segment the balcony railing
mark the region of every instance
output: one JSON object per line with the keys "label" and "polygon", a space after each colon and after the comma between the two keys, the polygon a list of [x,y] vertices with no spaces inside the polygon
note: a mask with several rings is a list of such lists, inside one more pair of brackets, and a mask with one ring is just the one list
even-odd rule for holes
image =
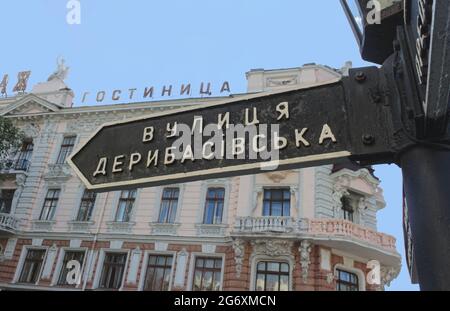
{"label": "balcony railing", "polygon": [[5,231],[13,233],[17,230],[18,226],[18,219],[15,217],[9,214],[0,213],[0,231]]}
{"label": "balcony railing", "polygon": [[243,232],[255,233],[272,232],[283,232],[285,233],[294,231],[295,223],[294,219],[290,217],[243,217],[238,219],[235,227],[236,231]]}
{"label": "balcony railing", "polygon": [[10,159],[6,159],[4,160],[0,160],[0,171],[6,171],[4,170],[13,171],[21,171],[25,172],[29,170],[30,164],[31,164],[29,160],[23,159],[16,159],[18,160]]}
{"label": "balcony railing", "polygon": [[283,233],[290,236],[304,236],[313,238],[330,237],[342,237],[354,240],[358,240],[392,251],[396,251],[396,239],[390,235],[384,234],[363,226],[341,219],[294,219],[290,217],[239,217],[236,222],[233,234],[238,235],[273,233]]}

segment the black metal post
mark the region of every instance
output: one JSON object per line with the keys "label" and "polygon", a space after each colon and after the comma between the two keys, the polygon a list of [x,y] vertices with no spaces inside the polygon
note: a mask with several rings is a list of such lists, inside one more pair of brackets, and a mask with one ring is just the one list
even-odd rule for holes
{"label": "black metal post", "polygon": [[402,170],[407,204],[414,248],[414,259],[417,266],[418,276],[421,290],[450,290],[450,150],[439,149],[421,146],[416,146],[403,153],[400,159]]}

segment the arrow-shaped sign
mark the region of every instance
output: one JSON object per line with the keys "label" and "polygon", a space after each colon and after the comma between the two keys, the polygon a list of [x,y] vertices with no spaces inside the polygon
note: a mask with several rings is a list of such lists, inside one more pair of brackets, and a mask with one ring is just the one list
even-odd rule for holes
{"label": "arrow-shaped sign", "polygon": [[369,68],[359,71],[352,71],[352,77],[347,77],[324,84],[269,93],[248,95],[214,104],[201,105],[154,114],[144,117],[106,124],[97,130],[90,139],[80,146],[67,161],[89,189],[101,191],[134,187],[152,186],[228,176],[252,174],[269,170],[281,170],[342,161],[349,157],[376,162],[386,162],[390,155],[388,128],[385,124],[387,108],[382,104],[383,98],[379,93],[379,69]]}

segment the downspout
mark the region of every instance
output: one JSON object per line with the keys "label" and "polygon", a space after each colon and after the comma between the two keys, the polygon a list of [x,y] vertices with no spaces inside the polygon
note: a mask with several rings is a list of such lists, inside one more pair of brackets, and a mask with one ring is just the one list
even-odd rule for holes
{"label": "downspout", "polygon": [[104,216],[106,208],[106,207],[109,197],[110,192],[107,192],[104,203],[102,209],[99,221],[97,227],[95,234],[94,232],[94,237],[93,242],[90,249],[91,254],[90,257],[86,272],[86,276],[84,279],[83,283],[82,292],[86,290],[87,283],[91,269],[93,264],[94,254],[95,247],[97,242]]}

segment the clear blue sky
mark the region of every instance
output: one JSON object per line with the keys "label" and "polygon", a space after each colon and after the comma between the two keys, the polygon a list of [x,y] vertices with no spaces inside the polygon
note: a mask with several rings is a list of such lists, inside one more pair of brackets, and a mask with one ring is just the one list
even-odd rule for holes
{"label": "clear blue sky", "polygon": [[[10,84],[15,83],[17,71],[32,69],[29,87],[38,82],[46,80],[55,68],[55,59],[62,54],[71,70],[67,83],[77,94],[75,102],[79,106],[83,91],[95,92],[101,90],[127,89],[133,87],[140,89],[150,85],[161,87],[166,84],[178,85],[188,81],[197,87],[201,81],[211,81],[215,86],[226,80],[230,81],[232,93],[246,92],[245,72],[253,68],[271,69],[300,66],[306,63],[314,62],[339,68],[349,59],[355,67],[370,65],[361,60],[355,41],[338,1],[282,0],[232,0],[222,1],[200,0],[136,0],[122,1],[100,0],[81,0],[81,25],[66,24],[67,0],[2,0],[0,7],[1,50],[0,55],[0,77],[5,73],[10,73]],[[376,173],[381,179],[387,202],[387,208],[379,213],[379,230],[396,236],[398,248],[404,258],[401,210],[401,171],[395,166],[377,166]],[[404,260],[401,275],[391,284],[390,290],[417,290],[417,286],[411,285]],[[7,89],[12,93],[12,85]]]}

